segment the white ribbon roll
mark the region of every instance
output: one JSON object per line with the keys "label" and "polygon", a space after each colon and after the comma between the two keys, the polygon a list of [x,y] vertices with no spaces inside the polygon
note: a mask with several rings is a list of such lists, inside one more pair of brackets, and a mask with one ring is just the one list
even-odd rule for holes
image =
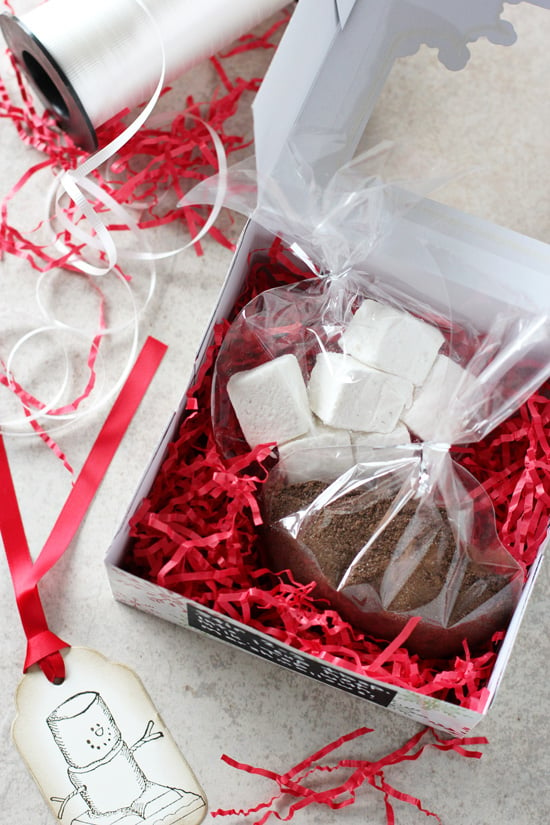
{"label": "white ribbon roll", "polygon": [[170,82],[202,60],[218,51],[287,4],[289,0],[49,0],[19,18],[6,13],[0,16],[0,26],[11,51],[48,109],[52,110],[61,128],[72,136],[76,143],[91,151],[97,147],[96,129],[117,113],[149,99],[153,93],[160,73],[159,38],[164,48],[166,82]]}

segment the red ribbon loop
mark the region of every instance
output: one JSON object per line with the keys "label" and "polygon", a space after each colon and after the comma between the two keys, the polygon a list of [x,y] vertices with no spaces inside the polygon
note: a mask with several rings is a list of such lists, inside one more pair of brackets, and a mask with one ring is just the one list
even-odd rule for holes
{"label": "red ribbon loop", "polygon": [[49,629],[37,586],[31,589],[20,593],[16,593],[17,604],[25,633],[27,637],[27,653],[23,669],[24,673],[34,664],[38,664],[50,681],[60,683],[65,679],[65,671],[64,660],[58,652],[69,645],[54,635]]}
{"label": "red ribbon loop", "polygon": [[64,661],[59,652],[62,649],[69,647],[69,645],[54,634],[48,629],[47,629],[28,639],[27,652],[23,669],[25,673],[34,664],[38,664],[50,681],[59,683],[63,681],[65,677],[65,668]]}

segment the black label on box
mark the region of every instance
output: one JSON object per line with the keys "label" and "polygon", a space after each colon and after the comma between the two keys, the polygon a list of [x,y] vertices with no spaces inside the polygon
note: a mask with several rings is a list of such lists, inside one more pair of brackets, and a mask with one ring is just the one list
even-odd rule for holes
{"label": "black label on box", "polygon": [[214,615],[195,604],[188,603],[188,620],[190,627],[199,630],[277,664],[353,694],[387,708],[396,694],[395,690],[360,678],[350,672],[343,671],[326,663],[309,658],[279,642],[259,636],[243,627],[227,622],[223,617]]}

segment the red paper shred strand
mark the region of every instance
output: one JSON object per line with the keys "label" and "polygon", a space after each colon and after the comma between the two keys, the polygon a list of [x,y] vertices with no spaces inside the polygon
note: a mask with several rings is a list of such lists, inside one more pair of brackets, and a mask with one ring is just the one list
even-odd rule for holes
{"label": "red paper shred strand", "polygon": [[372,664],[369,670],[372,674],[378,669],[398,650],[402,647],[420,621],[420,617],[411,617],[403,629],[381,652]]}
{"label": "red paper shred strand", "polygon": [[[356,799],[356,791],[366,782],[374,789],[381,792],[384,797],[387,825],[395,825],[395,814],[391,799],[414,806],[427,817],[435,818],[441,824],[441,819],[436,813],[426,809],[417,797],[399,790],[388,783],[385,776],[385,770],[399,763],[418,760],[428,748],[454,753],[467,758],[481,758],[482,751],[471,750],[472,746],[487,744],[487,740],[483,737],[444,740],[428,728],[422,729],[401,747],[375,762],[363,759],[343,759],[333,764],[319,764],[321,760],[347,743],[372,732],[370,728],[361,728],[330,743],[283,774],[260,767],[254,767],[223,755],[221,759],[234,768],[272,780],[279,786],[279,793],[268,800],[248,809],[219,809],[211,813],[213,817],[233,815],[248,817],[263,811],[262,817],[255,821],[253,825],[262,825],[272,816],[281,821],[290,821],[298,810],[312,804],[324,805],[334,810],[338,810],[354,803]],[[304,782],[315,773],[337,774],[343,771],[347,777],[334,786],[315,791]],[[274,806],[287,796],[297,800],[290,804],[284,816]],[[435,741],[424,741],[431,732]]]}
{"label": "red paper shred strand", "polygon": [[492,499],[497,519],[497,527],[502,542],[527,573],[548,530],[550,490],[550,383],[536,393],[514,414],[479,443],[458,454],[459,460],[476,477]]}
{"label": "red paper shred strand", "polygon": [[[43,428],[36,420],[32,420],[30,425],[39,437],[61,462],[67,471],[72,475],[74,474],[74,470],[67,457],[58,444]],[[24,411],[25,415],[31,415],[25,408]]]}

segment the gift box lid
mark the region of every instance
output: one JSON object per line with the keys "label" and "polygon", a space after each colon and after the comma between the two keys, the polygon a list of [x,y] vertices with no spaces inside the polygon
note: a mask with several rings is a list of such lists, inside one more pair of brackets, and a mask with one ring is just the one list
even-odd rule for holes
{"label": "gift box lid", "polygon": [[[467,44],[484,36],[496,45],[509,46],[516,41],[513,25],[501,19],[505,0],[395,0],[300,0],[253,104],[256,154],[259,176],[276,176],[281,186],[292,167],[284,158],[294,145],[319,176],[332,174],[353,155],[388,75],[396,59],[414,54],[423,44],[438,50],[438,60],[453,72],[464,68],[470,56]],[[550,9],[550,0],[525,0],[534,5]]]}

